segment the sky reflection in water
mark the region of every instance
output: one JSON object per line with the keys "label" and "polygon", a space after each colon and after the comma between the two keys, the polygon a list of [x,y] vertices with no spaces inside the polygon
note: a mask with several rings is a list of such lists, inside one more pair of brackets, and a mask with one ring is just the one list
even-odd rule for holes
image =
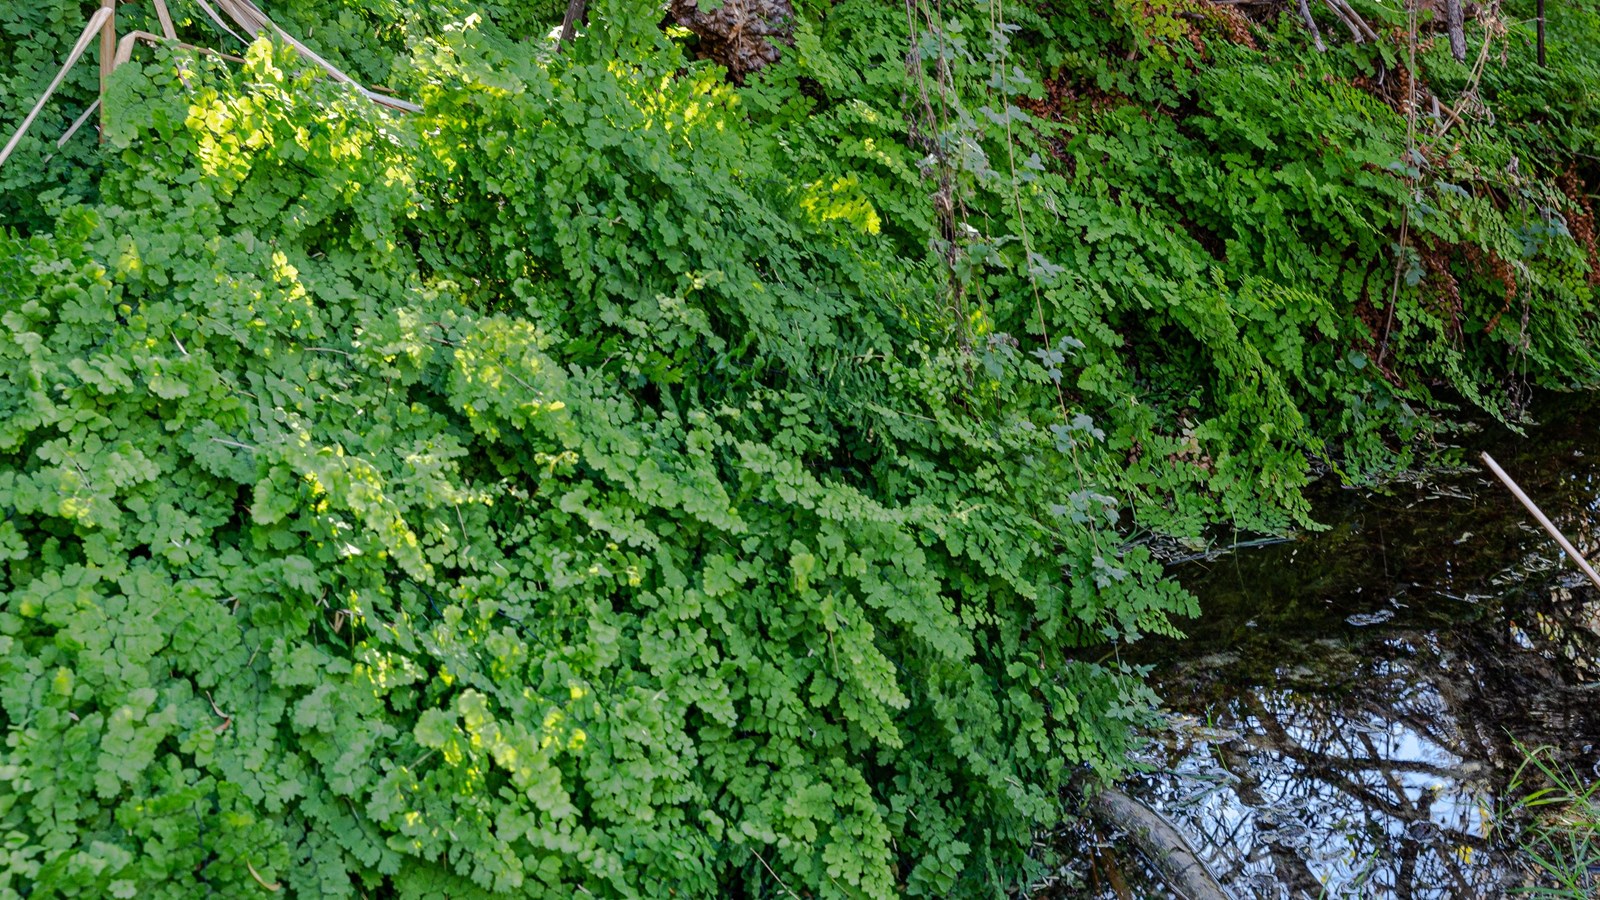
{"label": "sky reflection in water", "polygon": [[[1513,743],[1554,746],[1565,761],[1600,778],[1600,598],[1496,481],[1474,470],[1435,481],[1394,485],[1383,495],[1326,486],[1317,500],[1318,518],[1331,528],[1290,542],[1173,569],[1201,597],[1204,618],[1188,625],[1189,641],[1134,644],[1132,661],[1155,663],[1157,686],[1171,708],[1173,728],[1148,753],[1156,772],[1130,781],[1125,788],[1177,824],[1238,897],[1476,898],[1501,896],[1521,882],[1520,866],[1507,853],[1507,832],[1490,827],[1520,757]],[[1556,399],[1537,411],[1545,423],[1521,439],[1496,429],[1463,436],[1463,448],[1490,450],[1587,556],[1600,550],[1600,421],[1574,400]],[[1111,835],[1079,835],[1077,841],[1109,841],[1109,849],[1059,883],[1055,896],[1164,897],[1134,854]]]}

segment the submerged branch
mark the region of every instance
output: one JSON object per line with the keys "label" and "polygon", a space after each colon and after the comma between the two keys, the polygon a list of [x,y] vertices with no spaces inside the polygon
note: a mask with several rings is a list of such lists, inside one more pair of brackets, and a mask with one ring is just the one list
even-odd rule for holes
{"label": "submerged branch", "polygon": [[1090,813],[1103,824],[1126,832],[1134,843],[1152,862],[1171,889],[1188,900],[1228,900],[1229,896],[1204,862],[1180,832],[1161,815],[1129,795],[1113,787],[1106,787],[1093,794],[1089,802]]}

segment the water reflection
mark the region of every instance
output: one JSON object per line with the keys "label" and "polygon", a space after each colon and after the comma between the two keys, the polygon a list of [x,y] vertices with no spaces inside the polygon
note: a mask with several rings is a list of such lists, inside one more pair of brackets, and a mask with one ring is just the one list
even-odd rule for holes
{"label": "water reflection", "polygon": [[[1212,728],[1191,740],[1180,726],[1178,739],[1156,759],[1167,773],[1147,779],[1140,793],[1197,838],[1221,880],[1252,897],[1351,896],[1479,897],[1502,877],[1488,857],[1490,778],[1470,732],[1458,727],[1447,697],[1424,673],[1443,663],[1438,645],[1394,640],[1352,659],[1344,648],[1328,648],[1328,659],[1348,666],[1223,692],[1204,708],[1214,717]],[[1206,672],[1224,678],[1235,669],[1225,664]]]}
{"label": "water reflection", "polygon": [[[1187,834],[1222,883],[1239,897],[1475,898],[1501,896],[1526,878],[1504,828],[1491,827],[1521,755],[1514,744],[1555,746],[1564,760],[1600,777],[1600,597],[1496,481],[1465,471],[1440,483],[1401,485],[1382,495],[1328,488],[1317,503],[1326,532],[1175,571],[1202,599],[1204,618],[1190,626],[1191,640],[1140,648],[1172,710],[1172,728],[1149,752],[1154,772],[1125,787]],[[1570,402],[1544,408],[1547,422],[1529,439],[1478,434],[1461,443],[1472,449],[1490,449],[1586,555],[1600,549],[1600,427],[1585,425]],[[1099,835],[1109,847],[1056,896],[1165,897],[1138,859],[1111,835]]]}

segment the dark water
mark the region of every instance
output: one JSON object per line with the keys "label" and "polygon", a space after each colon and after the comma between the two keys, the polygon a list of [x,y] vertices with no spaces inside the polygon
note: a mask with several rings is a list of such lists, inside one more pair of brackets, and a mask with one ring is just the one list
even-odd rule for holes
{"label": "dark water", "polygon": [[[1330,530],[1212,560],[1175,566],[1172,572],[1202,599],[1202,619],[1188,624],[1189,640],[1136,647],[1171,711],[1171,729],[1152,746],[1147,762],[1156,770],[1123,786],[1182,830],[1224,885],[1240,898],[1472,898],[1504,896],[1525,884],[1523,860],[1516,854],[1515,818],[1497,816],[1515,796],[1509,785],[1526,748],[1542,746],[1590,779],[1600,779],[1600,595],[1496,480],[1476,469],[1389,486],[1381,493],[1323,485],[1316,499],[1317,518]],[[1587,556],[1600,550],[1600,412],[1590,398],[1557,398],[1540,403],[1526,438],[1492,425],[1457,438],[1468,461],[1487,448]],[[1055,896],[1167,897],[1136,852],[1115,834],[1079,832],[1067,837],[1096,861],[1064,876]]]}

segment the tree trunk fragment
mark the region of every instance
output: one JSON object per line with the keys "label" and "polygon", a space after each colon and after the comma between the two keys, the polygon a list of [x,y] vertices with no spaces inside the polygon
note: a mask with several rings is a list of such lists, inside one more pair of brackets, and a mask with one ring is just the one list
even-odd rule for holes
{"label": "tree trunk fragment", "polygon": [[563,20],[557,46],[558,51],[573,40],[577,24],[582,18],[585,12],[587,0],[570,0]]}
{"label": "tree trunk fragment", "polygon": [[1125,831],[1133,842],[1155,865],[1170,888],[1188,900],[1229,900],[1229,895],[1180,832],[1161,815],[1129,795],[1109,785],[1093,794],[1089,801],[1090,813],[1104,824]]}
{"label": "tree trunk fragment", "polygon": [[1457,62],[1466,62],[1466,43],[1464,33],[1464,16],[1462,0],[1445,0],[1446,18],[1446,25],[1452,55]]}

